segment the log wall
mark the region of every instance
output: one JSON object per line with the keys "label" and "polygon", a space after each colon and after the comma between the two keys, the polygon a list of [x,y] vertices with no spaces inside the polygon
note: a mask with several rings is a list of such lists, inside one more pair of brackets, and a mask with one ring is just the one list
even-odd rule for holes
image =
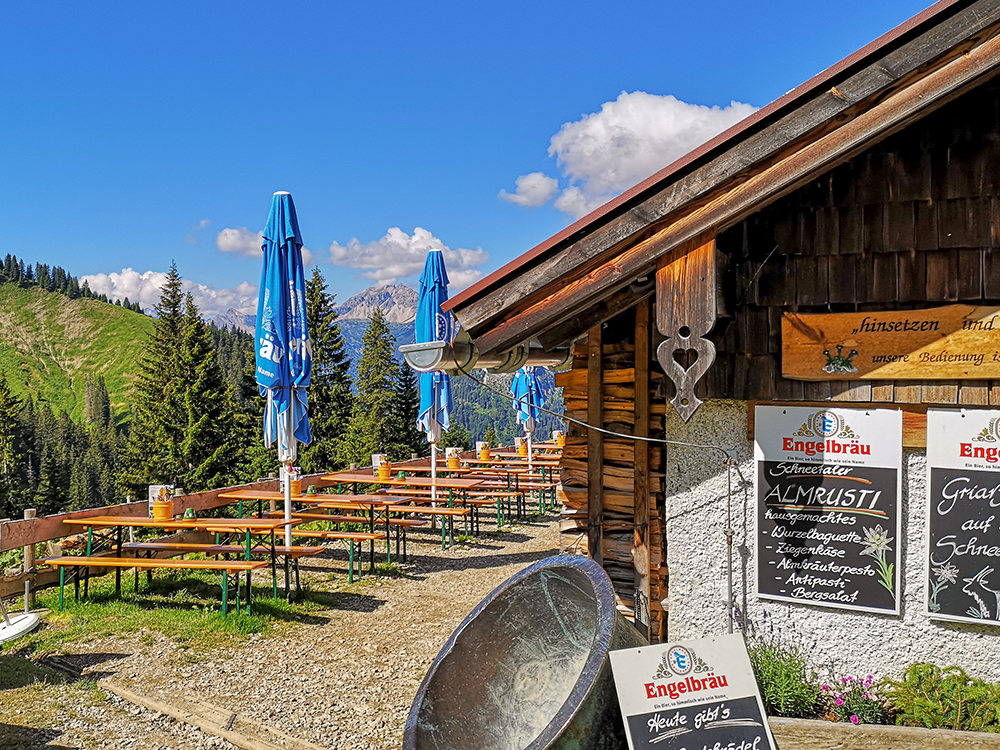
{"label": "log wall", "polygon": [[[600,558],[614,586],[619,611],[634,620],[633,608],[636,574],[632,555],[635,526],[635,445],[633,440],[604,435],[602,454],[597,460],[597,476],[603,476],[601,488]],[[560,550],[565,553],[590,555],[588,539],[590,509],[588,501],[589,430],[570,422],[561,463],[561,485],[557,493],[562,504],[560,526]],[[601,345],[601,367],[603,416],[601,427],[629,435],[635,432],[635,353],[634,336],[623,341]],[[649,557],[650,583],[649,616],[650,641],[666,639],[666,618],[660,601],[666,598],[668,581],[664,545],[664,470],[665,452],[662,445],[653,444],[650,453],[649,488],[650,492]],[[586,422],[588,418],[588,342],[576,344],[572,369],[556,375],[556,386],[562,387],[567,416]],[[651,374],[649,431],[652,437],[664,437],[666,401],[654,395],[664,375],[655,369]]]}
{"label": "log wall", "polygon": [[1000,405],[1000,381],[798,381],[781,378],[781,318],[783,312],[871,312],[927,308],[954,303],[1000,305],[1000,117],[1000,83],[994,81],[977,88],[718,235],[717,248],[726,260],[723,276],[726,315],[718,321],[710,337],[719,353],[697,390],[699,397],[770,401],[839,401],[914,404]]}

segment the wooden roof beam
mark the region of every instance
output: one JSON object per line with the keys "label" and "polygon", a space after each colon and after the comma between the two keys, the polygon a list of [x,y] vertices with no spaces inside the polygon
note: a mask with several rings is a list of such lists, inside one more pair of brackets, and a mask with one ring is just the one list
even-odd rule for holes
{"label": "wooden roof beam", "polygon": [[599,300],[590,308],[585,311],[565,317],[538,334],[537,338],[545,350],[550,351],[570,342],[581,336],[593,327],[602,324],[652,296],[655,289],[655,280],[651,271],[647,282],[642,284],[632,283],[606,297]]}
{"label": "wooden roof beam", "polygon": [[609,215],[600,226],[584,228],[548,250],[502,284],[492,285],[473,297],[454,306],[451,310],[474,338],[524,304],[541,301],[552,287],[562,282],[569,268],[583,275],[617,246],[636,242],[637,235],[654,223],[664,221],[693,201],[706,198],[711,192],[755,165],[773,157],[801,139],[807,139],[832,121],[848,119],[877,97],[888,95],[902,80],[925,69],[930,63],[940,64],[961,55],[993,33],[991,28],[1000,21],[1000,6],[993,0],[980,0],[919,34],[867,61],[862,69],[848,69],[832,88],[817,91],[811,100],[774,113],[772,118],[757,124],[734,142],[727,142],[672,177],[666,186],[658,185],[622,206],[618,215]]}
{"label": "wooden roof beam", "polygon": [[598,267],[583,277],[564,283],[555,291],[540,301],[529,303],[493,327],[473,329],[472,334],[481,351],[504,351],[550,327],[553,318],[562,320],[595,304],[598,299],[613,294],[644,274],[665,255],[679,251],[681,244],[706,231],[720,232],[804,184],[815,176],[829,170],[903,128],[918,117],[927,115],[981,82],[1000,73],[1000,37],[994,36],[969,52],[886,98],[870,109],[842,124],[839,128],[791,153],[724,193],[700,205],[657,231],[654,235],[608,258]]}

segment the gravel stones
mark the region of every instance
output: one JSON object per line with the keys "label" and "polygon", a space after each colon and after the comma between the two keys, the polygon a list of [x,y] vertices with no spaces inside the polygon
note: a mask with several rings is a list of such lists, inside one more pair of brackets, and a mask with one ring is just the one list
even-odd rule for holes
{"label": "gravel stones", "polygon": [[[455,628],[492,589],[523,568],[558,551],[556,518],[551,515],[506,531],[487,533],[474,542],[442,551],[435,532],[411,532],[410,557],[400,578],[363,577],[360,582],[329,581],[330,555],[301,559],[302,585],[339,592],[330,608],[316,613],[311,622],[285,627],[277,637],[252,636],[234,653],[208,653],[195,662],[175,658],[177,646],[158,634],[138,634],[124,638],[75,644],[66,650],[84,678],[100,676],[150,699],[173,705],[208,703],[240,717],[233,728],[249,735],[263,726],[322,747],[376,750],[400,747],[406,715],[426,670]],[[26,744],[6,744],[0,734],[0,748],[172,748],[190,750],[233,748],[233,744],[157,712],[125,702],[116,696],[94,701],[75,686],[44,686],[62,707],[53,720],[52,730],[37,730]],[[333,565],[343,569],[343,550],[336,551]],[[88,654],[105,655],[89,664]],[[123,655],[108,662],[106,654]]]}

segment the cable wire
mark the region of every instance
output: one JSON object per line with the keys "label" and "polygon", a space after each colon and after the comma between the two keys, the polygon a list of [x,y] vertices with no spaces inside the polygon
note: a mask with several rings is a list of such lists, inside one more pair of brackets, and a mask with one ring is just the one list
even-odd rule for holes
{"label": "cable wire", "polygon": [[[659,438],[641,436],[617,432],[596,426],[540,406],[535,406],[538,410],[552,415],[590,430],[611,436],[632,440],[684,447],[715,450],[721,452],[728,461],[736,456],[736,449],[710,444],[702,444]],[[474,377],[470,371],[456,363],[457,369],[475,382],[492,392],[513,402],[519,401],[510,394],[501,391]]]}

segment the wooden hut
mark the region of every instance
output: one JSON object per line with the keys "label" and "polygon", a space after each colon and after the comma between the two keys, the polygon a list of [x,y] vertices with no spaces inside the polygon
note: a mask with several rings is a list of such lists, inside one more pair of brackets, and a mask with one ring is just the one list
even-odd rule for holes
{"label": "wooden hut", "polygon": [[[548,350],[574,346],[573,369],[558,376],[569,416],[613,432],[725,447],[745,480],[753,473],[753,403],[876,406],[903,412],[904,502],[911,503],[904,530],[909,542],[903,588],[915,595],[922,574],[917,496],[922,497],[926,410],[932,404],[984,408],[1000,405],[1000,372],[989,368],[898,367],[891,378],[876,369],[805,376],[793,367],[795,323],[809,314],[900,314],[963,305],[981,308],[1000,304],[1000,1],[942,1],[827,70],[453,298],[449,306],[482,353],[495,355],[526,343]],[[621,606],[657,639],[716,633],[727,616],[718,601],[720,564],[727,551],[721,534],[702,538],[700,529],[735,523],[733,513],[721,520],[719,506],[728,502],[749,519],[734,535],[738,597],[754,610],[752,563],[753,502],[739,478],[736,494],[728,490],[727,454],[609,436],[571,424],[562,467],[563,547],[600,560],[614,582]],[[926,634],[923,652],[948,642],[966,656],[986,639],[995,651],[999,630],[928,623],[912,605],[879,624],[871,637],[885,641],[912,624]],[[821,633],[834,615],[843,616],[845,631],[872,625],[866,616],[791,606],[793,624],[805,632]],[[710,561],[699,560],[700,547],[708,544]],[[874,666],[895,666],[883,654]]]}

